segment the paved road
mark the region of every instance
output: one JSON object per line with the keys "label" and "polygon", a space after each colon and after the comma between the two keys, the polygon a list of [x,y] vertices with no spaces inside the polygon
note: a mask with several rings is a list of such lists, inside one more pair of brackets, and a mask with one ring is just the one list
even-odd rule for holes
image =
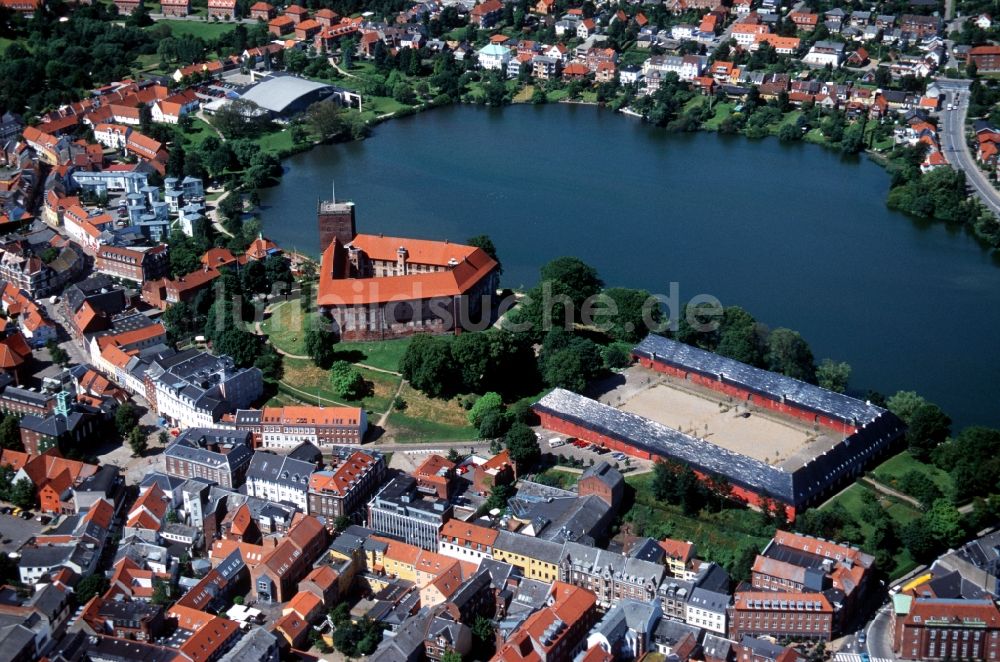
{"label": "paved road", "polygon": [[[978,167],[972,154],[965,141],[965,121],[968,108],[968,86],[972,81],[941,79],[937,82],[945,91],[945,109],[941,113],[939,125],[939,137],[944,155],[951,165],[965,173],[967,181],[983,203],[996,215],[1000,218],[1000,194]],[[946,110],[949,104],[955,104],[957,100],[957,107],[951,111]]]}
{"label": "paved road", "polygon": [[871,660],[880,659],[897,660],[892,648],[892,641],[890,604],[882,607],[867,627],[867,639],[866,644]]}

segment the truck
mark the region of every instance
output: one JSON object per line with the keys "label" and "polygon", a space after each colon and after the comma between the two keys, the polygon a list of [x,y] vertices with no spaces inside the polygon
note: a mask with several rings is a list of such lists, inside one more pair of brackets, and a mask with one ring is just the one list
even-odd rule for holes
{"label": "truck", "polygon": [[550,448],[555,448],[560,447],[566,444],[565,440],[559,437],[553,437],[549,439],[549,444]]}

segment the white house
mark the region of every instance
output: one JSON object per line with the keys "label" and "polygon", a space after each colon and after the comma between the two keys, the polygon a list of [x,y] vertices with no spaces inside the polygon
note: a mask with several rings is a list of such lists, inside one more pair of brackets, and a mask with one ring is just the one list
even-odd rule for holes
{"label": "white house", "polygon": [[819,66],[825,66],[828,64],[835,68],[840,66],[844,56],[844,43],[828,41],[817,41],[810,49],[806,56],[802,59],[804,63]]}
{"label": "white house", "polygon": [[992,21],[990,15],[985,13],[979,15],[975,20],[975,25],[980,28],[984,30],[988,30],[992,25]]}
{"label": "white house", "polygon": [[512,56],[510,49],[498,44],[489,44],[477,52],[479,65],[482,69],[489,70],[505,70],[506,67]]}
{"label": "white house", "polygon": [[106,147],[114,149],[124,149],[132,129],[128,126],[120,124],[100,123],[94,127],[94,137],[97,142]]}
{"label": "white house", "polygon": [[193,91],[186,90],[154,103],[151,109],[151,117],[154,122],[160,123],[177,124],[183,115],[197,111],[200,101]]}
{"label": "white house", "polygon": [[671,37],[676,40],[681,41],[694,39],[698,30],[696,26],[688,24],[679,24],[671,28]]}
{"label": "white house", "polygon": [[687,604],[685,622],[691,625],[724,635],[726,634],[727,618],[729,599],[728,594],[707,590],[697,586],[692,592]]}
{"label": "white house", "polygon": [[294,504],[305,513],[308,508],[308,494],[310,478],[317,467],[310,462],[290,456],[278,455],[264,451],[258,451],[254,455],[246,475],[246,491],[247,495],[275,502],[284,502]]}

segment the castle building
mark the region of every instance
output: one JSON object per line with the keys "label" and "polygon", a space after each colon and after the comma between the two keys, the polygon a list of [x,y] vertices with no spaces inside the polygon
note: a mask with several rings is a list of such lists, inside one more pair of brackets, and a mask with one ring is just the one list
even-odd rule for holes
{"label": "castle building", "polygon": [[337,202],[333,199],[318,204],[318,223],[322,260],[317,297],[317,306],[332,322],[334,329],[343,340],[375,340],[402,337],[418,333],[446,333],[471,328],[492,313],[493,299],[499,283],[499,264],[481,248],[448,242],[356,233],[355,206],[350,202]]}

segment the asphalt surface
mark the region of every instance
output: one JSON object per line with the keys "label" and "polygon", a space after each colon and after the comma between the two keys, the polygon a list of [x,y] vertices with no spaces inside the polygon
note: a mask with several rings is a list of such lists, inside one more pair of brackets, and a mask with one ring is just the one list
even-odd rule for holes
{"label": "asphalt surface", "polygon": [[[968,109],[968,88],[971,81],[963,80],[938,79],[938,84],[945,92],[944,110],[940,112],[939,131],[940,144],[945,157],[953,167],[965,173],[967,182],[981,200],[995,215],[1000,216],[1000,194],[976,164],[974,157],[965,141],[965,122]],[[946,108],[957,103],[955,109],[950,111]]]}
{"label": "asphalt surface", "polygon": [[[6,515],[0,514],[0,540],[5,541],[0,544],[0,550],[7,553],[18,551],[28,539],[40,533],[43,527],[40,523],[33,520],[23,520],[12,515]],[[33,515],[38,515],[40,511],[32,508]]]}
{"label": "asphalt surface", "polygon": [[870,658],[891,659],[897,659],[892,649],[891,614],[891,603],[882,607],[867,627],[867,640],[866,644]]}

